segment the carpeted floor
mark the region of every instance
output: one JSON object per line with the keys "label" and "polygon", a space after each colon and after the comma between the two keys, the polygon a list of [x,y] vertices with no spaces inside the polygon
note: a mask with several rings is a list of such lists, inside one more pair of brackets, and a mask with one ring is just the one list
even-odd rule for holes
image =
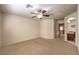
{"label": "carpeted floor", "polygon": [[73,45],[64,41],[60,39],[53,39],[55,40],[51,39],[32,39],[34,40],[30,40],[26,41],[11,45],[4,47],[0,49],[0,54],[3,55],[77,55],[77,48]]}

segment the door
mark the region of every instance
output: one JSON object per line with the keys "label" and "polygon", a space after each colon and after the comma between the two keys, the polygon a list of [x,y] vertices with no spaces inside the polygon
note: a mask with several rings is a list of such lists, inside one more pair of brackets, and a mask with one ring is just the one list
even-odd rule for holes
{"label": "door", "polygon": [[64,22],[63,24],[59,24],[59,37],[64,38]]}

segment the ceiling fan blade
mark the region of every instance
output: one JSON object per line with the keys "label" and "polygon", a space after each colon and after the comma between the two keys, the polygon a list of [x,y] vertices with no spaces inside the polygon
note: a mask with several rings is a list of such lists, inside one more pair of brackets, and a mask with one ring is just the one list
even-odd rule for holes
{"label": "ceiling fan blade", "polygon": [[51,15],[45,12],[44,14],[43,12],[43,16],[49,17]]}
{"label": "ceiling fan blade", "polygon": [[41,9],[36,11],[38,11],[40,13],[43,11]]}
{"label": "ceiling fan blade", "polygon": [[31,17],[33,18],[37,17],[35,16]]}
{"label": "ceiling fan blade", "polygon": [[31,14],[35,14],[37,13],[31,12]]}
{"label": "ceiling fan blade", "polygon": [[44,10],[43,9],[42,13],[46,13],[48,11]]}
{"label": "ceiling fan blade", "polygon": [[42,16],[48,17],[51,15],[44,15]]}

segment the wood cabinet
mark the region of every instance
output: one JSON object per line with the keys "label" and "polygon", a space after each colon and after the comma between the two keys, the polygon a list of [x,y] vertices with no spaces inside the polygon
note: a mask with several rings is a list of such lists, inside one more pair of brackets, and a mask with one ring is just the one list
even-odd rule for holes
{"label": "wood cabinet", "polygon": [[76,42],[75,41],[75,32],[71,33],[67,33],[67,40],[72,41]]}

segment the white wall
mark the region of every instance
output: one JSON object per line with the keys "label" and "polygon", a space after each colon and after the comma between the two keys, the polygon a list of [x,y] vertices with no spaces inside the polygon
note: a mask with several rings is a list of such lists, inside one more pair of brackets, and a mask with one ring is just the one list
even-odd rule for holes
{"label": "white wall", "polygon": [[57,23],[60,24],[64,23],[64,20],[57,20]]}
{"label": "white wall", "polygon": [[42,38],[49,39],[54,39],[54,19],[50,19],[48,20],[44,20],[40,21],[40,34]]}
{"label": "white wall", "polygon": [[40,34],[39,31],[40,33],[40,28],[39,30],[40,26],[39,21],[38,20],[34,20],[30,18],[27,18],[14,15],[8,14],[4,14],[2,15],[3,25],[3,46],[11,44],[22,41],[31,39],[36,38],[38,38]]}
{"label": "white wall", "polygon": [[2,22],[3,28],[2,27],[3,31],[3,43],[2,41],[3,45],[2,43],[3,46],[7,45],[12,44],[23,41],[36,38],[41,37],[47,39],[54,39],[54,19],[47,20],[43,20],[39,21],[40,20],[34,20],[31,18],[24,17],[20,16],[13,15],[11,14],[7,14],[3,13],[2,16],[2,18],[3,22],[2,20],[3,24]]}
{"label": "white wall", "polygon": [[1,12],[0,14],[0,48],[1,46]]}
{"label": "white wall", "polygon": [[77,26],[77,42],[78,44],[77,43],[78,51],[79,53],[79,4],[78,6],[78,15]]}
{"label": "white wall", "polygon": [[[67,25],[67,32],[72,31],[74,31],[75,33],[76,29],[77,28],[72,28],[71,25],[74,24],[75,26],[76,22],[77,19],[73,20],[75,21],[65,24]],[[65,17],[67,18],[72,17],[77,18],[77,12],[75,12],[71,14],[67,16]],[[67,23],[67,20],[66,21]]]}

